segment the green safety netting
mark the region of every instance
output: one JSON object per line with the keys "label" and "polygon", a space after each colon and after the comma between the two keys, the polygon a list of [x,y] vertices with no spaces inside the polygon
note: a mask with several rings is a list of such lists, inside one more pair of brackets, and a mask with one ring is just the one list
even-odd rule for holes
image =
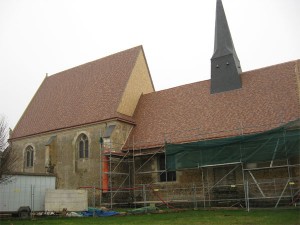
{"label": "green safety netting", "polygon": [[210,165],[227,164],[240,162],[245,163],[261,162],[291,158],[289,157],[300,155],[300,130],[299,125],[300,119],[290,122],[284,125],[268,131],[261,133],[252,134],[219,139],[208,140],[179,144],[166,143],[165,147],[166,151],[166,164],[167,170],[172,171],[180,169],[193,168]]}

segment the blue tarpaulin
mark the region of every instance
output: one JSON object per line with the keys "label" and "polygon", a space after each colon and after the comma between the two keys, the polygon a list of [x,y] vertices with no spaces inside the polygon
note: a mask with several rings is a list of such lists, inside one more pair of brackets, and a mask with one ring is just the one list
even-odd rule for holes
{"label": "blue tarpaulin", "polygon": [[114,211],[106,211],[95,208],[88,208],[88,211],[81,212],[81,214],[82,216],[91,217],[94,215],[100,217],[106,217],[111,216],[118,215],[121,213]]}

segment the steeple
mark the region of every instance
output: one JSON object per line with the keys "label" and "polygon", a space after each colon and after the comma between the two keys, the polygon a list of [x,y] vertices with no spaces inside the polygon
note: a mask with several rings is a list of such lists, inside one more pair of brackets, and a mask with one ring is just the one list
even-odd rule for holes
{"label": "steeple", "polygon": [[235,51],[234,45],[232,39],[224,10],[223,5],[221,0],[217,0],[216,10],[215,31],[214,53],[211,59],[211,94],[216,93],[237,89],[242,87],[240,76],[239,74],[242,72],[239,60]]}

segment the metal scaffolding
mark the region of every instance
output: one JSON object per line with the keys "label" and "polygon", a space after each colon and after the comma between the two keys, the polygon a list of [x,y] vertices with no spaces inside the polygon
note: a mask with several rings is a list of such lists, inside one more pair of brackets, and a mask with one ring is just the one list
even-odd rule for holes
{"label": "metal scaffolding", "polygon": [[[233,207],[242,207],[249,211],[252,207],[275,207],[296,205],[300,198],[300,170],[299,157],[293,158],[293,163],[291,163],[291,159],[287,157],[279,160],[274,157],[278,151],[278,145],[279,141],[277,141],[271,161],[252,163],[234,162],[201,166],[195,168],[183,169],[176,171],[177,176],[179,180],[175,181],[169,181],[168,178],[162,183],[159,179],[161,174],[169,172],[167,168],[167,164],[165,161],[165,168],[159,168],[158,161],[158,155],[164,155],[166,160],[166,153],[165,146],[151,150],[135,149],[133,144],[132,150],[122,151],[116,151],[108,149],[101,154],[108,157],[109,171],[100,175],[107,174],[109,178],[109,188],[105,194],[103,190],[100,196],[100,205],[106,205],[110,207],[125,206],[133,207],[144,206],[151,204],[162,205],[169,208],[176,207],[191,207],[195,208],[202,207],[216,207],[220,206]],[[238,132],[243,135],[243,128]]]}

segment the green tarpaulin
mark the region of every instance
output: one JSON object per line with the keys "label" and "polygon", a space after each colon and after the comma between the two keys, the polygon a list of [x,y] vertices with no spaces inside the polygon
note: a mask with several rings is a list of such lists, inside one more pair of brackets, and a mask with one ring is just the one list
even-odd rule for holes
{"label": "green tarpaulin", "polygon": [[218,139],[179,144],[166,143],[167,170],[171,171],[188,168],[195,168],[203,166],[221,164],[226,164],[240,162],[244,163],[259,162],[263,162],[282,159],[286,159],[295,156],[300,155],[300,130],[299,126],[300,119],[297,120],[274,129],[261,133]]}

